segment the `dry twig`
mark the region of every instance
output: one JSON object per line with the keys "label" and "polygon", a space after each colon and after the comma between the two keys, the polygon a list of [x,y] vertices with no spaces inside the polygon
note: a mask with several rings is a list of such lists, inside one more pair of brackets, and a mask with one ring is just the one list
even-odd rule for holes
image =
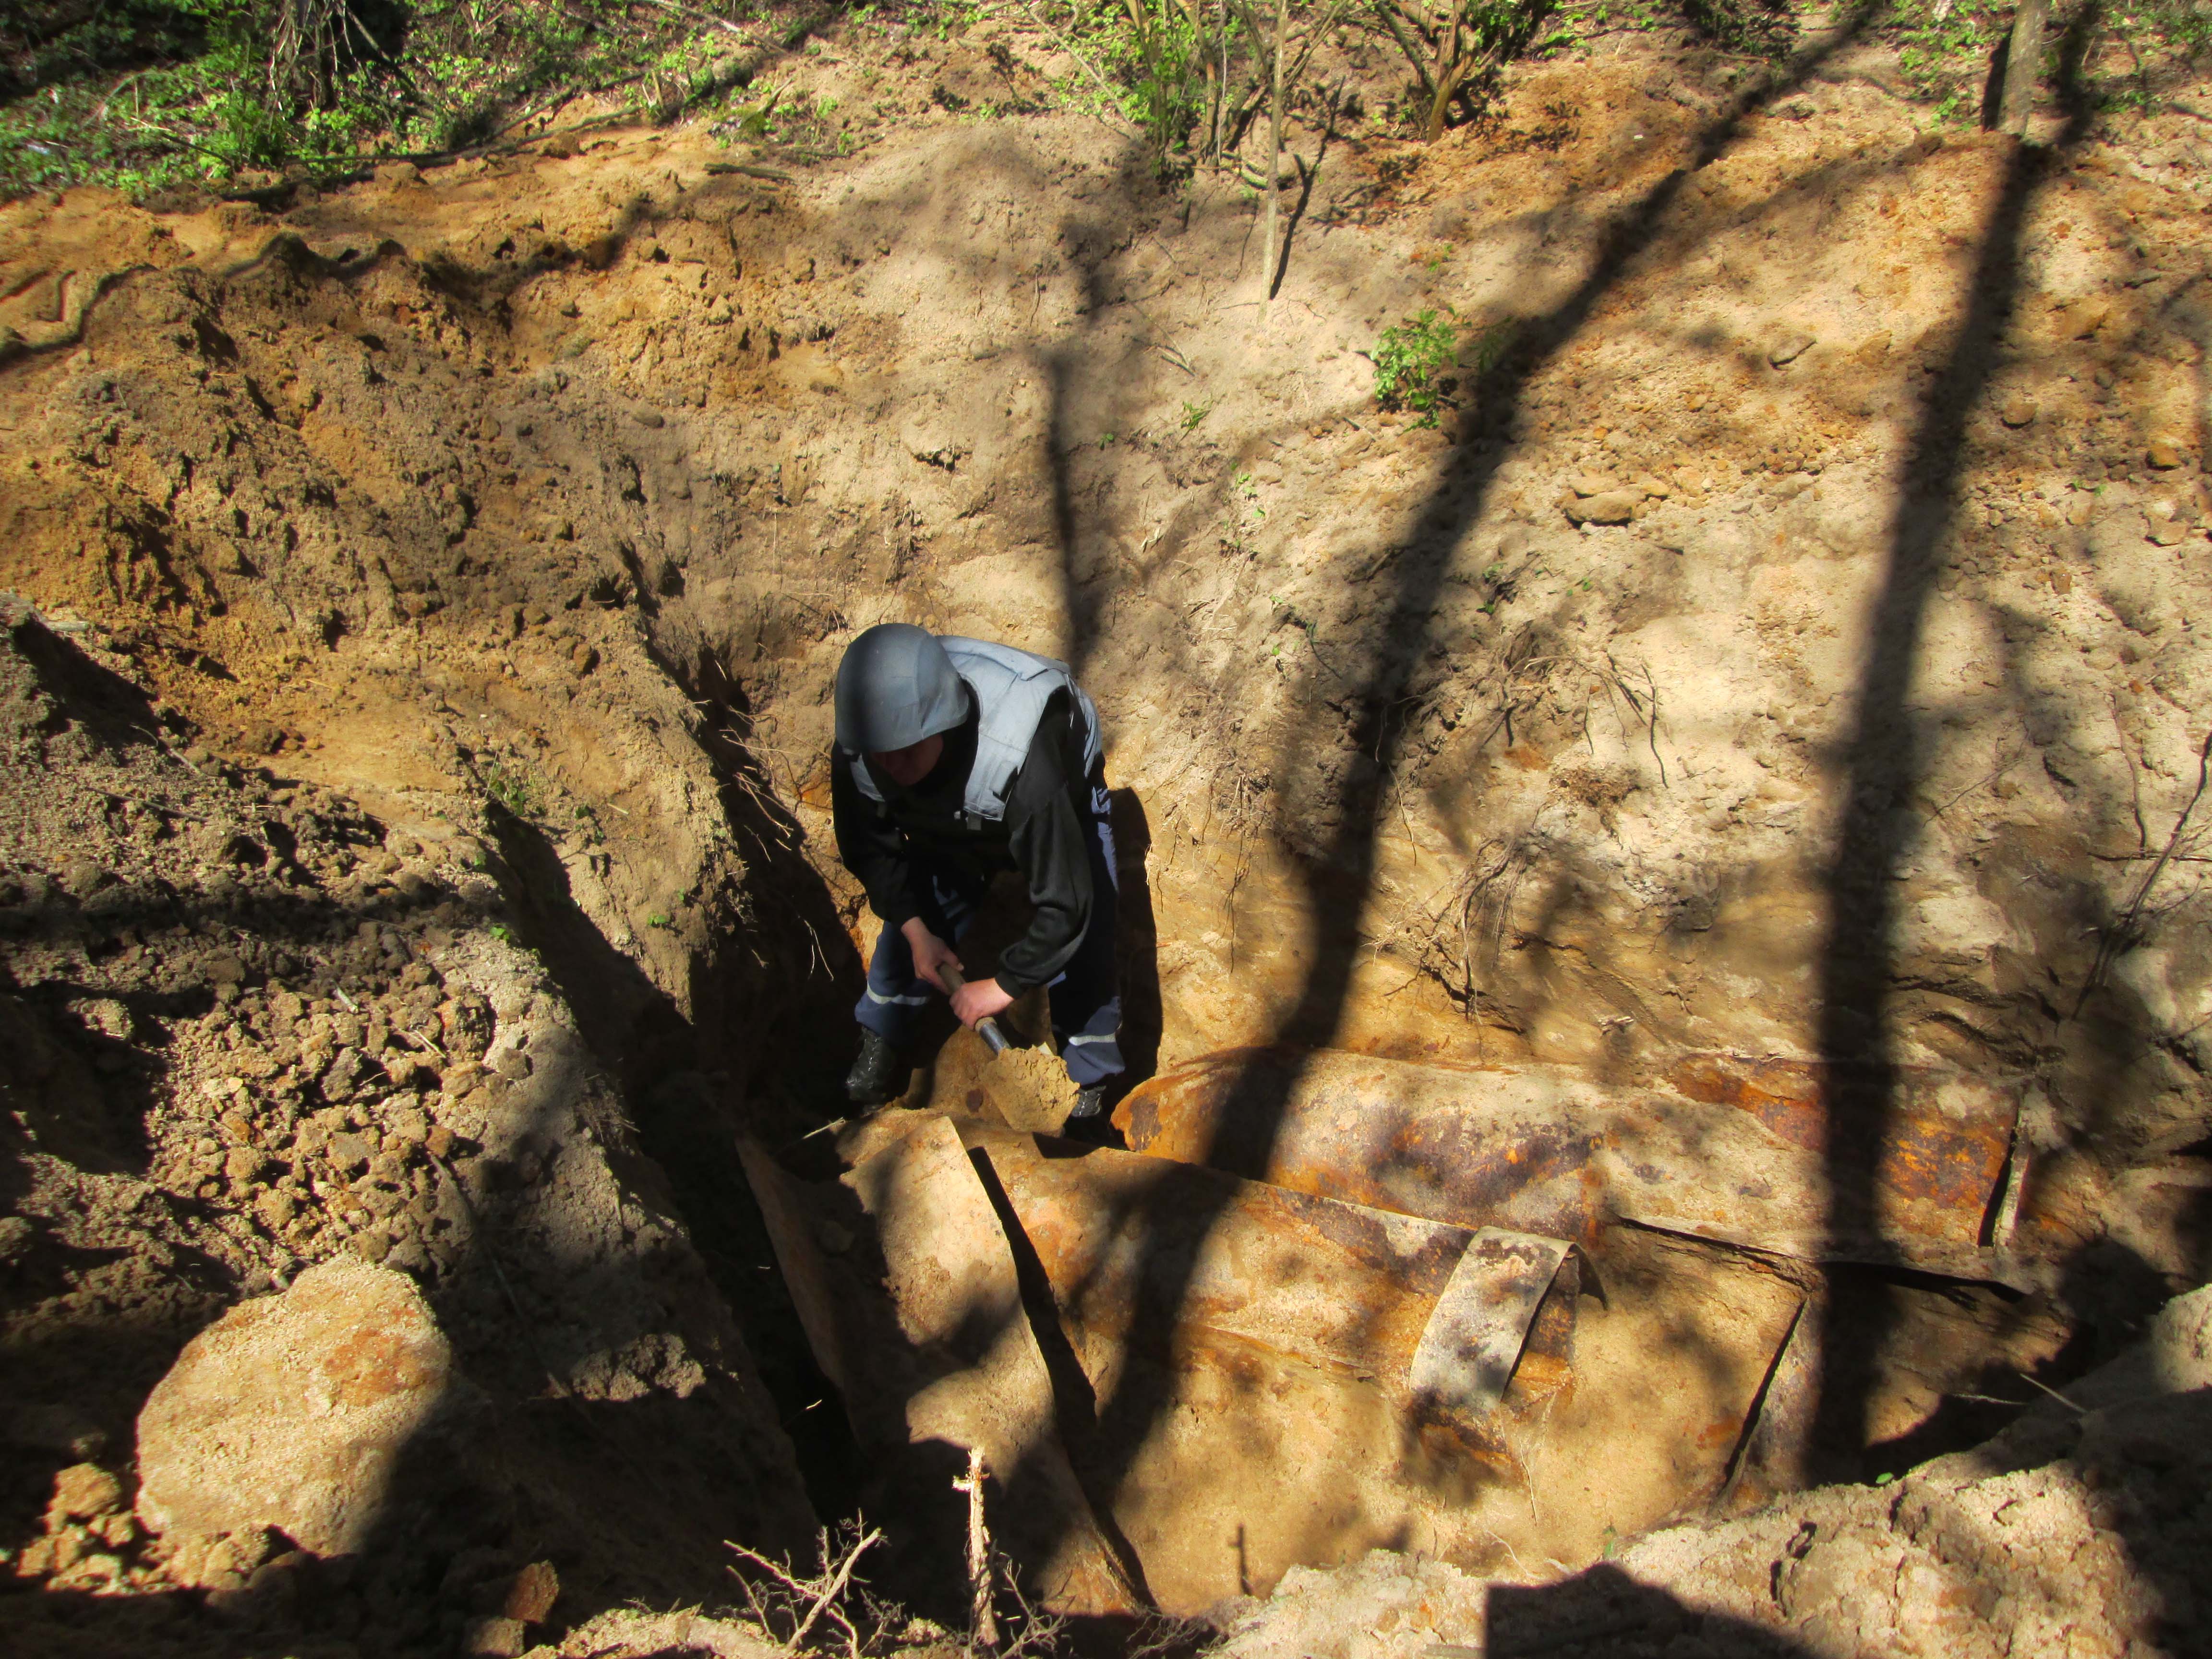
{"label": "dry twig", "polygon": [[856,1525],[848,1535],[851,1541],[833,1548],[832,1534],[826,1528],[818,1534],[820,1571],[809,1577],[732,1540],[726,1547],[768,1577],[758,1587],[742,1572],[735,1573],[756,1622],[773,1638],[780,1623],[792,1625],[791,1635],[781,1639],[783,1652],[796,1653],[818,1621],[825,1617],[844,1632],[848,1659],[860,1659],[866,1642],[843,1604],[848,1595],[857,1595],[872,1613],[875,1607],[854,1580],[859,1557],[883,1538],[880,1529],[861,1530]]}
{"label": "dry twig", "polygon": [[2166,844],[2138,884],[2130,902],[2116,922],[2104,931],[2095,958],[2070,1016],[2078,1019],[2090,995],[2100,987],[2113,960],[2141,939],[2141,917],[2154,888],[2180,849],[2192,815],[2206,793],[2209,778],[2212,778],[2212,730],[2209,730],[2199,752],[2199,769],[2195,788],[2179,815]]}
{"label": "dry twig", "polygon": [[952,1482],[955,1490],[965,1493],[969,1498],[968,1565],[971,1590],[971,1647],[986,1653],[996,1653],[1000,1644],[995,1616],[990,1542],[984,1513],[986,1473],[982,1449],[970,1447],[966,1474]]}

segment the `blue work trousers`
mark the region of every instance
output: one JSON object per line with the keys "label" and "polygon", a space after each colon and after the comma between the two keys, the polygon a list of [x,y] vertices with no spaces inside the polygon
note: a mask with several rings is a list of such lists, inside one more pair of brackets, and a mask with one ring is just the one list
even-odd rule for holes
{"label": "blue work trousers", "polygon": [[[1093,894],[1090,922],[1073,957],[1047,988],[1054,1035],[1070,1075],[1079,1087],[1102,1082],[1124,1071],[1118,1036],[1121,1010],[1114,952],[1118,882],[1106,787],[1095,774],[1087,795],[1088,840]],[[870,963],[866,988],[854,1012],[859,1024],[896,1045],[902,1044],[915,1019],[935,991],[915,972],[910,947],[902,931],[887,926],[881,931]],[[915,872],[922,889],[921,917],[933,933],[957,947],[976,919],[988,884],[969,875],[917,862]]]}

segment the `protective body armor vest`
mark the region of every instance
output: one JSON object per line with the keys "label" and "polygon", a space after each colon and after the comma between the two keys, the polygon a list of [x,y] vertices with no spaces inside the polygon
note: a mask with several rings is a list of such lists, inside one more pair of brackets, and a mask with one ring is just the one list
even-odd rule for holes
{"label": "protective body armor vest", "polygon": [[[1004,819],[1006,793],[1024,762],[1050,699],[1065,690],[1084,723],[1084,766],[1087,776],[1103,756],[1094,702],[1074,682],[1066,664],[1000,644],[955,636],[940,636],[939,641],[956,670],[975,696],[978,713],[977,747],[963,796],[963,815],[972,827]],[[850,757],[854,780],[864,797],[879,803],[884,799],[873,782],[863,756]]]}

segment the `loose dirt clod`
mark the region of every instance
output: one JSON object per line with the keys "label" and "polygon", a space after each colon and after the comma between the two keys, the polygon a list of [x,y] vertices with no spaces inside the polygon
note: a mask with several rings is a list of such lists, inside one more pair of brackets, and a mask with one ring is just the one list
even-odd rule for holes
{"label": "loose dirt clod", "polygon": [[[140,689],[12,601],[0,641],[0,737],[11,761],[0,800],[10,1164],[23,1180],[8,1226],[5,1466],[53,1494],[14,1572],[59,1591],[208,1592],[209,1615],[302,1632],[349,1625],[382,1642],[453,1638],[483,1616],[542,1625],[560,1581],[506,1555],[517,1537],[575,1560],[568,1599],[586,1617],[609,1581],[598,1520],[619,1516],[622,1580],[703,1593],[719,1568],[700,1565],[727,1530],[796,1543],[811,1523],[787,1446],[754,1393],[750,1359],[651,1171],[626,1147],[624,1119],[544,969],[507,937],[498,885],[452,834],[387,838],[386,829],[341,795],[215,763],[191,764]],[[630,1411],[562,1427],[530,1413],[550,1368],[570,1408]],[[557,1515],[588,1491],[594,1518],[515,1530],[518,1514]],[[375,1574],[331,1577],[319,1563],[368,1558]],[[9,1597],[9,1617],[35,1613],[39,1598]],[[697,1419],[674,1454],[668,1425]]]}
{"label": "loose dirt clod", "polygon": [[139,1518],[176,1547],[256,1528],[279,1529],[298,1547],[322,1557],[359,1553],[389,1510],[403,1462],[428,1456],[452,1385],[452,1350],[416,1285],[404,1274],[342,1255],[307,1269],[283,1293],[244,1303],[192,1340],[151,1395],[138,1420]]}

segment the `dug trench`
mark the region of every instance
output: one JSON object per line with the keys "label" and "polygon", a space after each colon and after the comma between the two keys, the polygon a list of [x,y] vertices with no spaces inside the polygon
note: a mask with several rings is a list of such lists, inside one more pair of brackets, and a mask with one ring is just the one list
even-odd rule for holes
{"label": "dug trench", "polygon": [[[782,1638],[621,1612],[748,1608],[724,1543],[812,1564],[817,1523],[878,1522],[877,1650],[957,1645],[968,1608],[963,1448],[986,1452],[985,1510],[1018,1583],[1111,1648],[1150,1610],[1207,1618],[1242,1652],[1413,1656],[1431,1645],[1829,1653],[1905,1634],[1941,1651],[2177,1643],[2201,1538],[2209,954],[2196,849],[2206,589],[2200,209],[2161,125],[2052,125],[2036,144],[1932,132],[1845,17],[1771,71],[1636,43],[1526,71],[1498,123],[1423,147],[1315,131],[1280,290],[1261,304],[1240,187],[1164,185],[1136,139],[1073,114],[987,125],[927,115],[854,158],[802,164],[684,128],[590,124],[447,167],[161,210],[89,191],[0,210],[9,695],[5,1014],[10,1028],[5,1619],[44,1650],[644,1651]],[[1066,1091],[1036,1046],[995,1062],[940,1016],[897,1108],[837,1123],[867,918],[829,835],[828,691],[845,641],[892,618],[1048,652],[1073,665],[1108,726],[1129,1044],[1147,1079],[1119,1108],[1127,1152],[1054,1139]],[[1382,325],[1448,301],[1470,326],[1443,424],[1376,410],[1365,357]],[[363,1464],[284,1413],[287,1370],[340,1379]],[[988,46],[1049,70],[1049,41],[996,23],[925,72],[975,74]],[[869,46],[808,70],[832,94]]]}

